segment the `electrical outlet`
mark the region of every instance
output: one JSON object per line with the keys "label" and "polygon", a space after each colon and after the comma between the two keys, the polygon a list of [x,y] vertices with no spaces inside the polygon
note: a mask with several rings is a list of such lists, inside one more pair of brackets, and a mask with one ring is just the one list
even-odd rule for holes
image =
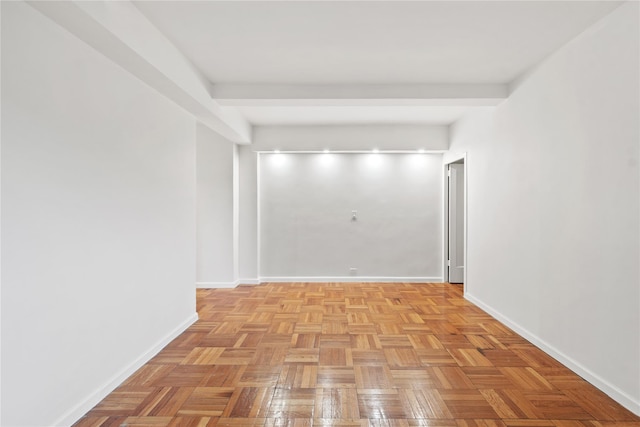
{"label": "electrical outlet", "polygon": [[351,267],[350,266],[349,271],[351,275],[356,275],[357,273],[357,268],[353,267]]}

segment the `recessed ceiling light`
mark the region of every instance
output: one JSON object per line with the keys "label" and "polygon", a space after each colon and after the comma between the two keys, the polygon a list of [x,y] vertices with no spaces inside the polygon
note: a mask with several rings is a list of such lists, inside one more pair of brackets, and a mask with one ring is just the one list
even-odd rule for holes
{"label": "recessed ceiling light", "polygon": [[425,149],[422,148],[417,151],[422,154],[423,153],[425,153]]}
{"label": "recessed ceiling light", "polygon": [[323,152],[324,153],[326,154],[330,152],[330,150],[328,149],[324,149]]}
{"label": "recessed ceiling light", "polygon": [[379,153],[379,149],[377,148],[375,148],[371,151],[373,151],[373,153]]}
{"label": "recessed ceiling light", "polygon": [[275,150],[274,151],[275,154],[279,154],[280,152],[281,151],[277,149]]}

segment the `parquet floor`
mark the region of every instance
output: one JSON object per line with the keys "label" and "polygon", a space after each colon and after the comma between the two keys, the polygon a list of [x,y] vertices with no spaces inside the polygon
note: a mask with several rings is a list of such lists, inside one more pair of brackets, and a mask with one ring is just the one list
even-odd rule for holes
{"label": "parquet floor", "polygon": [[269,284],[231,289],[197,290],[199,320],[77,422],[76,427],[126,427],[285,426],[398,427],[421,426],[450,427],[569,427],[640,426],[640,419],[471,303],[464,300],[459,286],[444,284]]}

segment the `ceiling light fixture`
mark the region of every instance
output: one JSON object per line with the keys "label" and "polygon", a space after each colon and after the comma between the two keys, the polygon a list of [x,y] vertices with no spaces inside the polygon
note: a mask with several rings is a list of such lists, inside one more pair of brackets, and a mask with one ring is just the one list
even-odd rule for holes
{"label": "ceiling light fixture", "polygon": [[371,151],[374,151],[372,152],[376,154],[379,153],[379,149],[377,148],[375,148]]}

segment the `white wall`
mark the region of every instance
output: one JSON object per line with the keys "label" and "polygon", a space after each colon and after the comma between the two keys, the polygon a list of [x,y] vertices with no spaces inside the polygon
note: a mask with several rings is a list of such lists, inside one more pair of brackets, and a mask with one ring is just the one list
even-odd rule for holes
{"label": "white wall", "polygon": [[257,174],[257,154],[253,151],[251,146],[238,146],[238,222],[239,231],[237,248],[238,254],[238,279],[240,283],[256,283],[258,279],[258,221],[257,188],[258,179]]}
{"label": "white wall", "polygon": [[2,426],[46,426],[71,424],[152,353],[195,319],[195,125],[192,117],[24,3],[2,2],[2,310]]}
{"label": "white wall", "polygon": [[[350,278],[350,267],[358,268],[355,280],[413,278],[417,280],[441,280],[442,208],[442,155],[412,154],[261,154],[259,168],[260,190],[260,275],[268,280],[275,278]],[[352,210],[357,210],[357,221],[351,221]]]}
{"label": "white wall", "polygon": [[135,76],[188,111],[205,124],[231,140],[246,143],[251,141],[251,126],[237,111],[223,108],[209,96],[209,83],[187,58],[156,28],[138,8],[144,5],[127,1],[98,1],[82,2],[62,1],[58,2],[44,1],[29,2],[35,8]]}
{"label": "white wall", "polygon": [[478,113],[456,124],[452,130],[450,157],[467,151],[468,181],[468,237],[467,284],[468,296],[504,320],[626,406],[640,414],[640,374],[639,171],[639,62],[638,3],[627,3],[566,46],[517,83],[509,99],[494,110]]}
{"label": "white wall", "polygon": [[235,147],[233,143],[220,136],[200,123],[197,127],[197,270],[196,278],[198,287],[209,287],[232,286],[235,280],[234,267],[234,155]]}
{"label": "white wall", "polygon": [[376,148],[383,150],[448,150],[448,126],[410,125],[404,125],[352,125],[318,126],[255,126],[253,133],[253,142],[252,146],[255,151],[271,151],[277,149],[295,151],[321,151],[325,149],[347,151],[369,150]]}

